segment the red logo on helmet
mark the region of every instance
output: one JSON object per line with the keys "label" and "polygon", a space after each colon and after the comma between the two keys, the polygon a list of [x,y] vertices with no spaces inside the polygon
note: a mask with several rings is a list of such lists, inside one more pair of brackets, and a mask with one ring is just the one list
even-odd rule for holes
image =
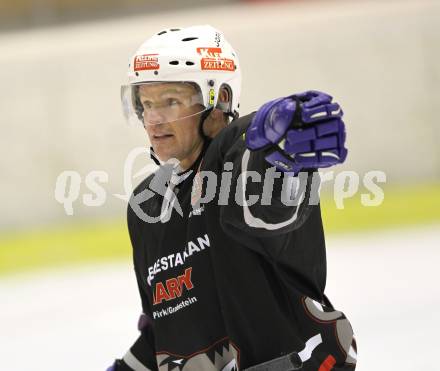
{"label": "red logo on helmet", "polygon": [[222,48],[210,48],[197,48],[197,52],[202,56],[201,63],[201,70],[213,70],[234,71],[235,69],[234,60],[222,57]]}
{"label": "red logo on helmet", "polygon": [[135,56],[134,61],[134,71],[151,70],[158,70],[160,66],[158,62],[158,54],[146,54],[142,55],[139,55]]}

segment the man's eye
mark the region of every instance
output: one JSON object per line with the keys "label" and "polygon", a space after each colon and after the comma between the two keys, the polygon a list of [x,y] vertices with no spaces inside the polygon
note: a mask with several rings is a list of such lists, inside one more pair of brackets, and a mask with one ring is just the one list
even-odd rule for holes
{"label": "man's eye", "polygon": [[180,101],[174,98],[168,98],[167,101],[168,106],[176,106],[180,105]]}
{"label": "man's eye", "polygon": [[152,103],[148,101],[144,101],[143,104],[144,109],[150,109],[152,107]]}

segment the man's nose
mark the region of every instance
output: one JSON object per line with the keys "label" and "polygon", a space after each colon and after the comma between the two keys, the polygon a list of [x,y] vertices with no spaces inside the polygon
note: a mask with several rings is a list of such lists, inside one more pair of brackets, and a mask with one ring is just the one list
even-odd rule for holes
{"label": "man's nose", "polygon": [[152,108],[154,109],[150,109],[148,113],[145,114],[145,120],[144,118],[145,124],[154,125],[160,124],[166,122],[165,117],[162,113],[160,109]]}

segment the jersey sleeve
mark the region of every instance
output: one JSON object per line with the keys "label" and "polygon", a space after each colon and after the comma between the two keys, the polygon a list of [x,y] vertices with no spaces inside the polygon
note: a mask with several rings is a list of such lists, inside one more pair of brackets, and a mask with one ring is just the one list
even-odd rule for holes
{"label": "jersey sleeve", "polygon": [[228,202],[221,202],[220,221],[223,228],[229,234],[236,236],[241,233],[250,234],[255,237],[269,237],[288,233],[302,226],[314,208],[318,207],[319,201],[318,197],[319,179],[318,173],[311,170],[297,175],[281,173],[265,161],[263,151],[250,151],[245,144],[245,132],[252,116],[247,116],[240,120],[232,127],[222,132],[214,148],[221,168],[222,177],[227,176],[224,169],[230,169],[230,185]]}
{"label": "jersey sleeve", "polygon": [[127,215],[127,222],[129,234],[133,250],[133,262],[140,296],[142,305],[142,315],[144,322],[143,326],[138,326],[141,333],[139,337],[127,352],[121,361],[117,365],[117,371],[153,371],[158,369],[155,356],[154,335],[151,323],[152,314],[151,311],[151,306],[148,300],[147,294],[143,288],[142,279],[138,265],[142,251],[142,235],[140,231],[138,218],[132,209],[128,204]]}

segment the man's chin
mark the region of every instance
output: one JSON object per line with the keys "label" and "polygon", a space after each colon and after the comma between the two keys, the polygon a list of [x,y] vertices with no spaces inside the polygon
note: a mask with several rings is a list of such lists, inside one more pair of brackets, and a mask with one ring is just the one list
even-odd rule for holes
{"label": "man's chin", "polygon": [[153,147],[153,149],[155,157],[159,159],[161,163],[168,163],[179,164],[180,161],[174,156],[171,154],[166,153],[158,151]]}

